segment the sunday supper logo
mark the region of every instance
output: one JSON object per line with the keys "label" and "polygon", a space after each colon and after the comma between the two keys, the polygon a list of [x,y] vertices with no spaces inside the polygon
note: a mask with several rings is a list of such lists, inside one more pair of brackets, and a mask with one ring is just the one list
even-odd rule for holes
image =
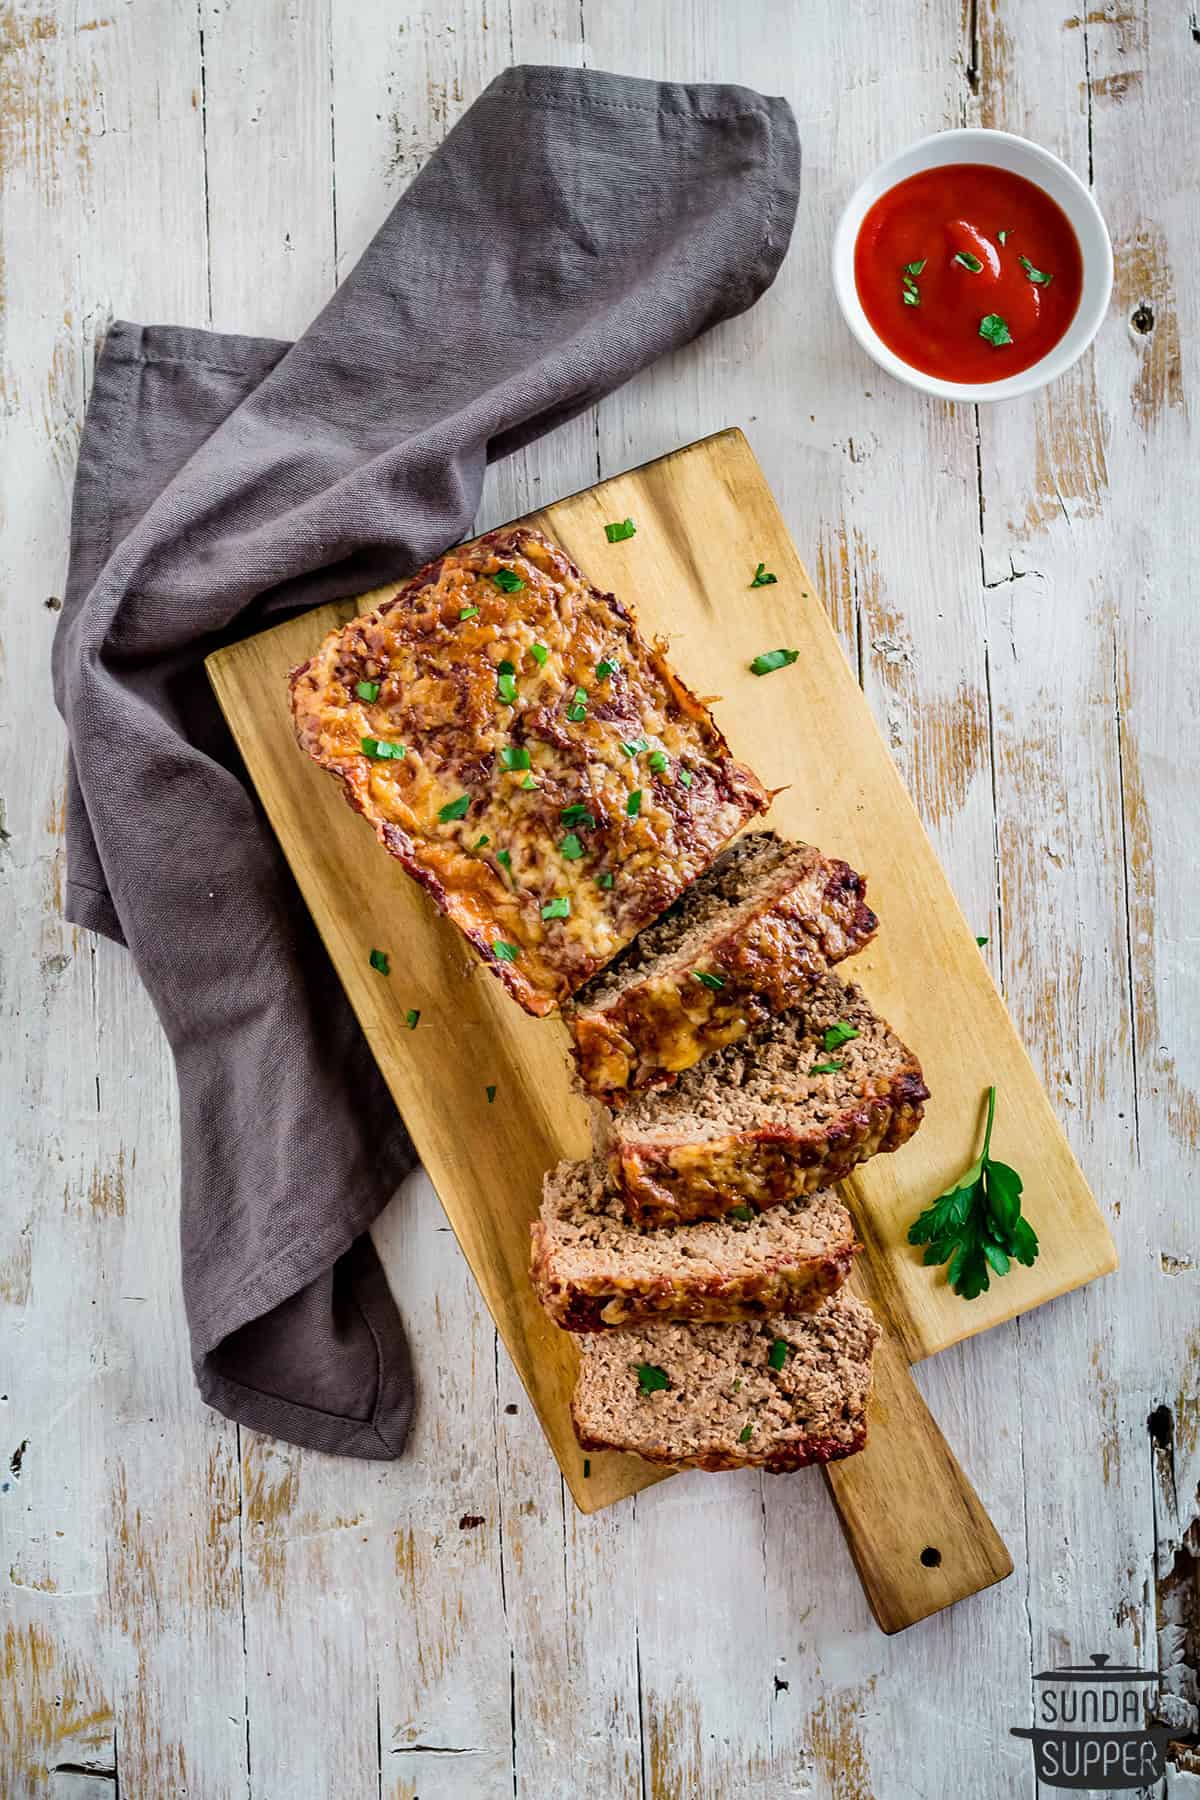
{"label": "sunday supper logo", "polygon": [[1031,1740],[1038,1780],[1051,1788],[1109,1792],[1144,1788],[1163,1779],[1169,1728],[1147,1724],[1147,1685],[1159,1683],[1157,1671],[1110,1665],[1107,1653],[1092,1653],[1089,1665],[1070,1665],[1036,1674],[1035,1726],[1012,1728],[1011,1735]]}

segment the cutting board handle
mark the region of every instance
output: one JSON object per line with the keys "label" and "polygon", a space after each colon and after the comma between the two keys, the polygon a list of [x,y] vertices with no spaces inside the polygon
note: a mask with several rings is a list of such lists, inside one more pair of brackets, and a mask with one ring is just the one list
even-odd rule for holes
{"label": "cutting board handle", "polygon": [[1012,1573],[1012,1558],[918,1391],[899,1341],[885,1329],[875,1358],[875,1384],[867,1446],[858,1456],[826,1466],[824,1474],[872,1612],[884,1633],[893,1634],[964,1598],[989,1587]]}

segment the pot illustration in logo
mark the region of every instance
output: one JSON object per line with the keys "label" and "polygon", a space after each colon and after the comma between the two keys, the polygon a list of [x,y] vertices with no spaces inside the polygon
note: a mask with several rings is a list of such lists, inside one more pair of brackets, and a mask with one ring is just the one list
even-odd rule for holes
{"label": "pot illustration in logo", "polygon": [[1031,1740],[1038,1781],[1055,1788],[1114,1791],[1143,1788],[1163,1779],[1169,1729],[1147,1725],[1146,1684],[1158,1684],[1158,1672],[1110,1665],[1108,1655],[1095,1653],[1087,1664],[1040,1672],[1034,1679],[1040,1685],[1035,1705],[1036,1723],[1032,1728],[1013,1728],[1011,1735]]}

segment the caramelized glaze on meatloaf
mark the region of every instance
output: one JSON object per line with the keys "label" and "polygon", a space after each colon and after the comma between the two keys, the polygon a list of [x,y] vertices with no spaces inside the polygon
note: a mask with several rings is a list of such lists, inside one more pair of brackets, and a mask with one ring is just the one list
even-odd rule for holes
{"label": "caramelized glaze on meatloaf", "polygon": [[532,1225],[531,1273],[536,1292],[551,1317],[567,1330],[589,1331],[659,1319],[720,1321],[761,1317],[775,1313],[797,1316],[812,1312],[847,1279],[858,1246],[849,1213],[834,1193],[826,1192],[783,1203],[759,1215],[647,1229],[630,1224],[607,1178],[604,1160],[596,1157],[589,1162],[563,1163],[546,1175],[540,1217]]}
{"label": "caramelized glaze on meatloaf", "polygon": [[865,880],[843,861],[827,858],[810,846],[785,842],[770,832],[751,832],[738,839],[661,919],[642,933],[609,968],[578,992],[567,1013],[581,1082],[587,1092],[613,1106],[638,1089],[671,1084],[677,1074],[799,1001],[808,986],[834,963],[859,951],[876,932],[878,921],[865,902]]}
{"label": "caramelized glaze on meatloaf", "polygon": [[614,1180],[621,1189],[629,1218],[644,1224],[720,1216],[737,1206],[765,1207],[836,1182],[874,1154],[899,1148],[919,1126],[928,1092],[915,1057],[870,1007],[861,990],[827,974],[812,987],[803,1004],[683,1073],[675,1087],[638,1096],[607,1122],[607,1145]]}
{"label": "caramelized glaze on meatloaf", "polygon": [[334,634],[290,678],[298,741],[314,760],[340,778],[348,801],[368,819],[385,848],[428,890],[527,1011],[544,1015],[600,969],[704,871],[736,831],[769,803],[758,778],[734,760],[708,712],[640,633],[623,604],[591,586],[561,549],[532,528],[518,525],[449,552]]}
{"label": "caramelized glaze on meatloaf", "polygon": [[869,1308],[843,1290],[806,1318],[731,1324],[657,1324],[579,1337],[581,1363],[571,1410],[581,1447],[633,1452],[652,1462],[717,1471],[753,1466],[783,1472],[852,1455],[866,1443],[872,1360],[880,1330]]}

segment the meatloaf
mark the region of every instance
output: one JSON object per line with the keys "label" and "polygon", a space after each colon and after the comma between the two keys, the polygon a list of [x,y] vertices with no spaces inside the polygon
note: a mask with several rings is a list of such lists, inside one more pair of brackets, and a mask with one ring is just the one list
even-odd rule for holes
{"label": "meatloaf", "polygon": [[713,1321],[811,1313],[847,1279],[858,1246],[849,1213],[831,1191],[785,1202],[763,1214],[648,1229],[630,1224],[607,1177],[604,1160],[596,1157],[589,1162],[563,1163],[546,1175],[540,1217],[532,1225],[531,1279],[545,1309],[561,1327],[584,1332],[657,1319]]}
{"label": "meatloaf", "polygon": [[795,1003],[812,981],[871,940],[879,922],[866,904],[864,879],[847,864],[806,845],[788,843],[769,832],[752,832],[738,839],[661,919],[642,933],[609,968],[577,993],[567,1015],[582,1084],[587,1092],[613,1106],[634,1090],[671,1083],[678,1073]]}
{"label": "meatloaf", "polygon": [[581,1361],[572,1407],[575,1431],[584,1449],[610,1448],[638,1454],[651,1462],[721,1471],[757,1465],[778,1473],[847,1456],[864,1447],[873,1355],[880,1330],[869,1308],[843,1290],[809,1317],[728,1324],[662,1323],[578,1337]]}
{"label": "meatloaf", "polygon": [[735,1207],[763,1208],[831,1184],[877,1152],[899,1149],[919,1126],[928,1092],[915,1057],[870,1007],[861,990],[827,974],[813,986],[802,1004],[685,1072],[674,1087],[638,1096],[608,1120],[605,1137],[613,1178],[622,1192],[627,1213],[635,1222],[667,1222],[722,1216]]}
{"label": "meatloaf", "polygon": [[517,525],[448,552],[403,584],[380,592],[375,608],[328,636],[314,657],[291,673],[292,710],[299,743],[316,762],[339,778],[348,801],[368,819],[383,845],[424,887],[528,1012],[544,1015],[604,966],[706,869],[734,834],[769,803],[759,779],[734,759],[708,711],[640,633],[624,604],[592,586],[561,548],[531,528]]}

